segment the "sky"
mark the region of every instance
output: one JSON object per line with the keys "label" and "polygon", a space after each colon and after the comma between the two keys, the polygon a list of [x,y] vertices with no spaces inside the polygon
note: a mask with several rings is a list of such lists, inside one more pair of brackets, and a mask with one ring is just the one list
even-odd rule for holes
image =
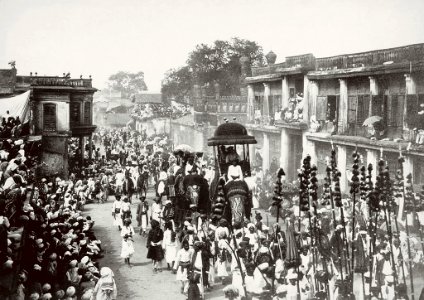
{"label": "sky", "polygon": [[119,71],[144,72],[149,91],[160,91],[161,82],[167,69],[182,67],[197,44],[210,44],[217,39],[226,40],[237,37],[255,41],[262,47],[265,54],[271,50],[277,54],[277,62],[282,62],[286,56],[313,53],[316,57],[320,57],[393,47],[424,42],[424,0],[418,0],[215,0],[4,0],[0,0],[0,69],[9,68],[8,61],[15,60],[19,75],[27,75],[31,72],[36,72],[40,75],[61,75],[68,72],[75,78],[92,76],[94,86],[100,89],[105,88],[109,76]]}

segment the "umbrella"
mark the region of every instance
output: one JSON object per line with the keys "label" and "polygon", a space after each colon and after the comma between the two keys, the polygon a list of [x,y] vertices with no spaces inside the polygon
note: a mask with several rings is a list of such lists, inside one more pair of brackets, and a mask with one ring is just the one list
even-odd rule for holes
{"label": "umbrella", "polygon": [[378,122],[382,120],[382,117],[378,116],[372,116],[368,118],[367,118],[364,122],[362,126],[371,126]]}
{"label": "umbrella", "polygon": [[174,151],[178,152],[179,151],[187,152],[189,153],[193,153],[194,151],[192,147],[188,145],[184,144],[179,144],[181,145],[177,145],[174,149]]}

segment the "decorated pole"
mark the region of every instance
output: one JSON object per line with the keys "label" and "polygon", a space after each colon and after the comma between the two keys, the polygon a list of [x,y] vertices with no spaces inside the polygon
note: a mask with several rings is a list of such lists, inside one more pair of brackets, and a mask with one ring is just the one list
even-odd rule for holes
{"label": "decorated pole", "polygon": [[[398,170],[397,168],[395,179],[396,178],[393,188],[393,197],[397,199],[398,199],[398,203],[404,202],[403,201],[404,190],[403,183],[403,173],[402,169],[403,167],[399,160]],[[403,258],[403,254],[401,248],[400,250],[400,255],[402,275],[404,285],[407,286]],[[395,213],[394,221],[397,234],[400,235],[400,232],[397,217]],[[399,204],[398,209],[399,211],[401,207]],[[402,212],[397,212],[401,215],[402,215]],[[402,210],[404,206],[402,203],[402,208]]]}
{"label": "decorated pole", "polygon": [[[362,221],[366,220],[365,214],[362,208],[363,204],[365,206],[367,202],[367,193],[368,189],[367,176],[367,172],[366,174],[367,169],[363,164],[360,170],[360,184],[359,188],[360,192],[360,204]],[[356,264],[355,272],[360,272],[361,274],[362,286],[363,298],[366,299],[365,283],[365,279],[364,274],[367,270],[367,264],[365,260],[366,256],[367,248],[365,247],[360,255],[363,255],[362,265]],[[361,235],[357,238],[359,239],[358,243],[363,243],[363,238]],[[364,224],[360,224],[360,231],[364,230]],[[358,252],[356,257],[360,256]],[[359,250],[359,246],[356,250],[357,251]]]}
{"label": "decorated pole", "polygon": [[378,163],[379,168],[379,172],[377,178],[375,189],[376,189],[376,194],[379,199],[379,203],[384,214],[384,218],[388,236],[389,236],[390,255],[392,272],[395,279],[394,282],[394,289],[396,290],[397,273],[395,266],[395,262],[393,254],[392,238],[391,227],[389,220],[390,218],[390,214],[388,214],[388,206],[391,205],[389,191],[390,193],[390,178],[388,170],[385,165],[384,161],[381,157]]}
{"label": "decorated pole", "polygon": [[[334,206],[339,208],[341,225],[342,227],[342,245],[337,245],[339,251],[340,269],[340,275],[344,290],[344,277],[343,266],[348,276],[350,267],[349,261],[349,257],[348,246],[344,216],[344,212],[340,184],[340,180],[341,174],[337,167],[336,152],[333,148],[332,150],[331,155],[331,170],[332,178],[331,176],[332,185],[331,183],[332,198]],[[340,246],[342,248],[340,251]],[[336,222],[336,220],[333,221]]]}
{"label": "decorated pole", "polygon": [[411,298],[414,299],[414,283],[413,279],[411,253],[410,240],[410,236],[409,225],[415,226],[414,225],[414,221],[413,219],[412,224],[408,224],[408,215],[412,214],[413,217],[415,214],[415,199],[413,194],[412,185],[412,176],[413,175],[409,174],[405,177],[404,183],[405,207],[406,216],[405,220],[406,220],[405,224],[407,237],[408,255],[409,261],[409,267],[411,291]]}
{"label": "decorated pole", "polygon": [[[311,158],[309,155],[303,159],[302,167],[298,175],[299,179],[299,234],[301,230],[300,222],[301,212],[308,214],[309,218],[309,225],[310,223],[310,209],[309,188],[309,184],[310,166],[310,162]],[[298,294],[300,298],[300,291],[299,280],[297,281],[298,287]],[[299,274],[299,266],[297,269]],[[300,252],[300,249],[297,250]],[[300,247],[300,242],[299,245]]]}
{"label": "decorated pole", "polygon": [[375,248],[376,234],[376,224],[373,224],[373,216],[377,216],[377,212],[379,208],[378,203],[378,198],[376,202],[376,199],[372,179],[372,172],[373,168],[372,164],[368,164],[367,187],[367,194],[369,214],[368,223],[368,234],[370,238],[369,251],[369,270],[370,274],[369,291],[371,292],[372,288],[373,276],[373,265]]}
{"label": "decorated pole", "polygon": [[[282,251],[281,249],[279,237],[280,226],[279,225],[279,217],[281,208],[281,204],[283,200],[282,185],[282,179],[285,174],[283,168],[280,168],[278,172],[277,173],[277,180],[275,184],[273,201],[272,206],[276,206],[275,207],[277,211],[276,224],[277,224],[276,229],[274,233],[274,240],[277,244],[280,252],[281,259],[283,259]],[[275,292],[274,279],[273,277],[272,284],[272,291]]]}
{"label": "decorated pole", "polygon": [[314,214],[314,218],[312,223],[311,216],[311,212],[309,212],[309,218],[311,238],[311,251],[313,260],[313,271],[315,282],[315,286],[319,288],[319,285],[317,281],[315,276],[316,272],[317,262],[317,254],[318,236],[316,235],[317,231],[317,220],[318,192],[317,194],[318,189],[317,168],[314,164],[311,168],[310,177],[310,186],[309,188],[311,200],[311,204],[313,208]]}
{"label": "decorated pole", "polygon": [[402,178],[403,184],[402,193],[404,201],[404,210],[406,215],[405,220],[405,224],[407,239],[408,256],[409,260],[408,263],[409,267],[409,271],[411,290],[411,299],[414,300],[414,283],[412,269],[411,253],[410,242],[410,236],[408,220],[408,214],[410,214],[413,209],[414,209],[412,199],[410,198],[409,191],[409,189],[407,194],[407,185],[409,184],[405,184],[405,181],[403,169],[403,164],[405,160],[401,153],[401,156],[399,157],[400,171],[400,177]]}
{"label": "decorated pole", "polygon": [[355,150],[353,154],[354,164],[353,162],[352,170],[351,187],[350,192],[352,196],[353,207],[352,212],[352,235],[351,239],[352,243],[351,265],[352,293],[353,291],[354,266],[355,260],[354,262],[355,254],[355,223],[356,201],[356,195],[359,191],[359,179],[358,174],[359,176],[359,155],[357,151]]}
{"label": "decorated pole", "polygon": [[277,174],[277,180],[275,184],[273,201],[272,205],[275,206],[277,211],[275,212],[277,213],[276,220],[277,224],[279,223],[279,219],[280,215],[281,204],[283,200],[282,185],[282,179],[285,174],[284,170],[281,168],[280,168]]}

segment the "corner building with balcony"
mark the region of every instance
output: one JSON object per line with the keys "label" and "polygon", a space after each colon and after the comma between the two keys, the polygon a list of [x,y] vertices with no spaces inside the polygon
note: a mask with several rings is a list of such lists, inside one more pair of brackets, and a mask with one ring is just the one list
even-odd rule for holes
{"label": "corner building with balcony", "polygon": [[[63,77],[55,76],[24,76],[16,75],[16,68],[9,70],[0,70],[0,73],[13,74],[7,82],[7,89],[2,87],[1,97],[12,97],[30,91],[29,101],[30,117],[30,134],[33,139],[41,138],[42,148],[41,160],[45,163],[38,170],[38,176],[59,176],[66,179],[68,175],[68,147],[69,139],[73,137],[79,138],[79,148],[84,150],[85,140],[89,141],[91,150],[92,142],[91,136],[96,127],[93,123],[93,94],[98,90],[92,87],[92,78],[84,79],[72,79],[64,75]],[[81,154],[79,163],[83,164],[84,157]]]}
{"label": "corner building with balcony", "polygon": [[[315,58],[312,54],[288,57],[285,62],[278,64],[267,55],[268,67],[252,68],[252,76],[245,81],[248,86],[248,123],[249,133],[255,135],[261,145],[262,165],[264,170],[270,167],[270,159],[278,156],[280,164],[286,171],[289,180],[294,180],[303,156],[311,155],[313,163],[317,165],[321,177],[325,173],[326,161],[333,146],[337,152],[338,167],[343,175],[341,179],[342,192],[348,193],[348,181],[353,160],[351,155],[356,148],[362,155],[364,164],[373,164],[375,178],[377,163],[381,155],[387,161],[393,179],[398,165],[397,160],[400,148],[406,160],[404,167],[405,174],[412,174],[414,184],[423,184],[424,177],[424,44],[415,44],[401,47],[322,58]],[[380,120],[378,134],[374,140],[368,126],[363,126],[364,121],[374,115]],[[281,114],[274,114],[279,107],[283,110]]]}

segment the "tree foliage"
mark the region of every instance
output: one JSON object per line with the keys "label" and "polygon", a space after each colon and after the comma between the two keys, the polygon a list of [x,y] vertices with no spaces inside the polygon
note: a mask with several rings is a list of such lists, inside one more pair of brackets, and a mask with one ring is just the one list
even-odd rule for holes
{"label": "tree foliage", "polygon": [[120,91],[123,97],[130,97],[143,91],[147,90],[147,86],[144,80],[144,72],[140,71],[141,72],[133,73],[120,71],[114,74],[109,77],[108,86],[111,90]]}
{"label": "tree foliage", "polygon": [[176,99],[182,95],[186,95],[190,89],[195,83],[206,87],[207,92],[213,95],[214,83],[219,83],[220,89],[222,95],[237,95],[240,91],[240,86],[241,66],[239,61],[242,56],[250,57],[251,66],[261,66],[264,62],[263,48],[253,41],[233,37],[230,41],[216,40],[212,45],[200,44],[189,54],[186,65],[180,69],[168,71],[165,75],[165,79],[163,80],[162,91],[165,97],[171,97]]}
{"label": "tree foliage", "polygon": [[172,98],[176,101],[180,102],[184,102],[185,97],[190,95],[190,93],[192,86],[192,74],[188,66],[184,66],[177,69],[171,69],[165,74],[165,78],[162,83],[162,94],[169,96],[165,98]]}

